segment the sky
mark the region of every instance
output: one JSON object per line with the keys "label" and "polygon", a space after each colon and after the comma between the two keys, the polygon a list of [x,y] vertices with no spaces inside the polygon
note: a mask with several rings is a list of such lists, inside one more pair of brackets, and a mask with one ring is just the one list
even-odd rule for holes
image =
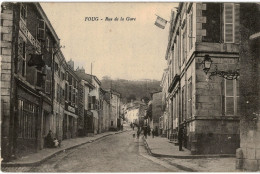
{"label": "sky", "polygon": [[[171,16],[171,10],[175,10],[179,3],[104,3],[44,3],[40,3],[60,39],[60,44],[66,47],[62,51],[67,61],[71,59],[74,60],[75,68],[80,67],[85,68],[86,73],[91,73],[91,61],[93,65],[92,73],[100,79],[104,76],[109,76],[113,79],[118,79],[116,78],[131,80],[152,79],[161,80],[163,70],[166,66],[165,54],[167,49],[169,29],[169,22],[163,30],[154,25],[157,15],[169,21]],[[88,17],[98,17],[99,21],[87,21]],[[126,21],[127,16],[136,20]],[[112,21],[105,21],[106,17],[114,19]],[[113,21],[118,16],[119,21]],[[124,21],[120,21],[120,17],[124,18]]]}

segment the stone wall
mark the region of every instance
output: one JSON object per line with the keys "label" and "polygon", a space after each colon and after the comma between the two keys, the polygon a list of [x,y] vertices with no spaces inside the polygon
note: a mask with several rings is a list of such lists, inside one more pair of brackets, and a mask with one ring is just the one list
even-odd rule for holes
{"label": "stone wall", "polygon": [[237,159],[236,168],[245,170],[254,171],[260,171],[260,106],[260,63],[260,36],[250,39],[251,35],[258,33],[259,36],[260,21],[259,23],[260,8],[259,4],[253,3],[242,3],[241,6],[240,18],[241,22],[241,35],[240,60],[241,64],[240,69],[241,74],[240,77],[240,91],[241,99],[239,105],[241,109],[240,134],[241,143],[240,141],[240,148],[236,150]]}
{"label": "stone wall", "polygon": [[[2,154],[1,154],[3,158],[8,157],[10,154],[10,147],[11,149],[9,142],[10,135],[9,128],[10,123],[11,105],[10,107],[11,99],[11,74],[12,70],[11,69],[13,60],[12,59],[12,51],[13,47],[12,46],[13,24],[13,8],[11,4],[6,3],[2,3],[1,6],[1,61],[1,114],[1,148],[7,150],[1,150]],[[4,5],[5,7],[7,9],[4,9]]]}

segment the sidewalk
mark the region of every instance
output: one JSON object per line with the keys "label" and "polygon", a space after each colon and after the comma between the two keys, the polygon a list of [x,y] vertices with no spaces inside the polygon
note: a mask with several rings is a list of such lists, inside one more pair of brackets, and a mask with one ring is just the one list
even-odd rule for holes
{"label": "sidewalk", "polygon": [[125,131],[111,132],[107,132],[95,135],[94,137],[80,137],[71,139],[63,140],[61,144],[61,147],[55,148],[45,148],[41,150],[36,153],[33,153],[18,159],[16,159],[10,162],[1,162],[1,166],[4,167],[15,167],[30,166],[34,166],[38,165],[56,155],[62,152],[79,146],[84,144],[93,142],[104,137],[120,133],[127,131],[128,130],[123,130]]}
{"label": "sidewalk", "polygon": [[155,137],[153,138],[148,136],[147,139],[143,139],[146,147],[148,151],[152,156],[156,157],[160,157],[160,159],[183,170],[191,172],[242,172],[240,171],[235,169],[236,164],[236,160],[235,155],[210,155],[212,154],[206,155],[191,155],[190,151],[189,150],[184,148],[183,151],[179,151],[179,147],[174,145],[174,143],[170,143],[170,141],[166,138],[159,137]]}

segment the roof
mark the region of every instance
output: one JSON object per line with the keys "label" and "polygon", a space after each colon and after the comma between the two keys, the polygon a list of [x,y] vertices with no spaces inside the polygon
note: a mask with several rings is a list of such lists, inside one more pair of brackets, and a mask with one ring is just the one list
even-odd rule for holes
{"label": "roof", "polygon": [[78,71],[74,71],[75,73],[79,78],[84,80],[91,84],[92,84],[91,78],[90,78],[83,72]]}
{"label": "roof", "polygon": [[110,88],[108,89],[104,89],[105,91],[111,93],[120,97],[121,97],[121,94],[118,92]]}

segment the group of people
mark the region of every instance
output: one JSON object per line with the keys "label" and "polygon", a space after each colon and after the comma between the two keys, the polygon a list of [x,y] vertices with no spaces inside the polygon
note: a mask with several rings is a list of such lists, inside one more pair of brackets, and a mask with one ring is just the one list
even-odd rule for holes
{"label": "group of people", "polygon": [[[152,131],[149,125],[147,126],[139,127],[141,126],[136,125],[137,127],[137,133],[136,133],[138,140],[140,136],[140,135],[142,132],[143,131],[144,136],[146,139],[148,134],[150,137],[150,133],[152,133],[152,136],[154,139],[155,131],[153,128]],[[178,137],[179,147],[179,151],[183,151],[182,146],[183,146],[184,134],[184,128],[185,127],[181,126],[180,127],[178,130]],[[130,125],[133,130],[134,130],[135,126],[135,124],[131,123]],[[135,134],[133,134],[134,139],[135,138]]]}
{"label": "group of people", "polygon": [[[141,126],[143,127],[137,126],[137,134],[136,132],[137,138],[139,138],[141,133],[143,132],[145,138],[147,138],[147,135],[150,136],[152,132],[152,136],[154,139],[155,131],[155,130],[150,128],[149,124],[148,126]],[[133,129],[134,131],[135,126],[136,125],[131,123],[130,125]],[[132,136],[135,137],[135,134]]]}
{"label": "group of people", "polygon": [[45,144],[47,148],[51,148],[58,147],[59,146],[60,148],[61,142],[62,141],[60,141],[55,137],[54,136],[51,130],[50,130],[46,137],[45,138]]}

